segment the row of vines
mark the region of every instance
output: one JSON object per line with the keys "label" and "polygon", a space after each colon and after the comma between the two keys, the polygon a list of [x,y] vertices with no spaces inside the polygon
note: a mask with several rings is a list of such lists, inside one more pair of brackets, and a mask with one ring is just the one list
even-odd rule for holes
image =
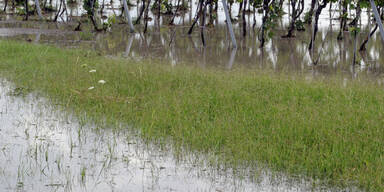
{"label": "row of vines", "polygon": [[[247,23],[246,15],[253,14],[261,14],[262,18],[261,25],[258,30],[258,38],[260,42],[260,47],[264,47],[266,41],[274,36],[276,25],[285,13],[283,6],[289,6],[290,11],[289,18],[290,22],[282,38],[294,38],[298,31],[302,31],[308,28],[312,28],[312,36],[308,48],[311,50],[317,34],[319,18],[326,7],[338,13],[336,18],[340,24],[337,39],[342,41],[345,30],[356,36],[360,32],[359,20],[363,10],[371,11],[371,5],[369,0],[307,0],[311,2],[305,2],[305,0],[229,0],[227,5],[229,9],[229,17],[231,21],[239,21],[242,30],[241,35],[246,36],[247,29],[255,28],[256,20],[254,16],[254,24]],[[96,31],[102,31],[106,30],[116,22],[116,18],[125,18],[125,22],[129,24],[130,31],[135,32],[134,25],[138,25],[143,22],[144,26],[143,32],[148,33],[149,10],[158,20],[162,16],[170,17],[168,25],[175,25],[174,21],[176,16],[191,11],[191,0],[177,0],[173,1],[165,0],[137,0],[137,2],[132,2],[124,0],[121,3],[121,14],[117,16],[115,15],[109,17],[106,22],[100,22],[100,15],[103,15],[103,11],[106,3],[112,4],[114,0],[83,0],[82,6]],[[44,0],[41,2],[34,0],[33,5],[27,0],[5,0],[4,5],[3,12],[7,12],[7,6],[17,10],[23,14],[26,21],[29,15],[37,14],[41,20],[46,19],[41,12],[55,12],[50,21],[56,22],[67,10],[68,4],[79,3],[74,0],[60,0],[54,8],[51,0]],[[188,34],[191,34],[196,26],[200,25],[203,43],[204,45],[204,37],[203,32],[205,27],[215,27],[219,4],[218,0],[198,0],[195,12]],[[374,26],[367,36],[362,42],[360,46],[360,51],[364,51],[366,44],[370,38],[378,30],[378,23],[373,16],[372,19]],[[380,18],[384,19],[384,1],[380,0],[375,0]],[[140,8],[134,22],[131,19],[129,8],[133,6],[139,6]],[[80,21],[75,30],[80,30],[81,23]],[[233,6],[237,4],[238,10],[234,10]]]}

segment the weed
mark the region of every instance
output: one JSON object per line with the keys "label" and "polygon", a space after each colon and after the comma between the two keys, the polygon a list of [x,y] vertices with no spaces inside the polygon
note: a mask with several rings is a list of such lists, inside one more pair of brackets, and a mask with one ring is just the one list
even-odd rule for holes
{"label": "weed", "polygon": [[[327,181],[333,185],[343,185],[354,183],[369,191],[382,191],[384,187],[384,134],[382,130],[384,122],[384,90],[376,84],[352,81],[344,87],[341,79],[329,79],[325,81],[305,81],[304,77],[290,77],[254,71],[237,70],[230,72],[198,69],[184,66],[166,66],[155,60],[144,60],[136,62],[119,59],[110,59],[98,56],[94,53],[77,50],[64,50],[50,46],[0,41],[0,71],[2,76],[12,81],[19,87],[26,87],[43,92],[50,98],[67,106],[81,117],[87,116],[87,121],[113,124],[117,122],[127,123],[140,130],[143,138],[158,140],[172,140],[175,146],[184,146],[192,150],[215,154],[220,161],[232,163],[234,167],[239,164],[254,165],[262,163],[274,170],[282,171],[296,175],[300,174]],[[89,91],[88,87],[101,79],[108,83]],[[92,63],[92,67],[98,73],[90,73],[80,65],[84,63]],[[82,181],[85,177],[85,167],[82,171]]]}

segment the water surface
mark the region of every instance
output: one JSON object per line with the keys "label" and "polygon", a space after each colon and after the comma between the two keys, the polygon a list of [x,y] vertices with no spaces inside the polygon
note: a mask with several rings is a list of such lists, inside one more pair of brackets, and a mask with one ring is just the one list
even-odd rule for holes
{"label": "water surface", "polygon": [[[310,25],[305,25],[306,31],[302,32],[296,32],[296,38],[285,39],[280,37],[286,33],[286,29],[289,22],[290,9],[288,5],[283,5],[286,13],[278,23],[274,32],[274,37],[267,41],[265,48],[261,49],[258,37],[263,15],[258,12],[247,14],[246,18],[247,26],[247,35],[242,37],[242,19],[237,17],[238,4],[234,4],[232,11],[233,17],[239,20],[233,24],[239,49],[231,49],[229,35],[226,28],[224,13],[220,2],[218,12],[214,25],[203,28],[207,45],[203,46],[198,24],[191,35],[186,35],[196,11],[197,1],[188,1],[188,5],[192,8],[177,15],[174,26],[168,25],[171,16],[163,15],[158,19],[157,14],[150,12],[149,31],[143,35],[143,25],[136,25],[137,33],[132,34],[128,32],[128,25],[119,22],[115,24],[106,32],[96,33],[89,24],[82,24],[83,31],[79,32],[74,31],[79,21],[83,21],[87,18],[82,16],[84,12],[81,2],[68,5],[68,9],[57,23],[38,21],[32,16],[30,21],[21,21],[21,17],[14,14],[2,14],[0,24],[0,36],[4,39],[15,39],[37,43],[52,44],[63,47],[72,48],[79,48],[93,50],[102,55],[137,59],[150,58],[159,59],[171,65],[193,65],[205,68],[217,68],[231,70],[238,68],[246,68],[252,70],[266,70],[286,73],[294,75],[303,74],[311,78],[315,77],[326,78],[333,76],[350,79],[358,79],[362,78],[381,83],[383,70],[384,57],[380,56],[384,53],[384,46],[377,31],[367,45],[367,52],[356,52],[356,62],[353,63],[354,48],[355,40],[350,32],[344,32],[344,40],[338,40],[340,8],[336,5],[326,7],[320,17],[319,24],[320,28],[313,53],[307,50],[312,31]],[[359,24],[361,31],[356,42],[359,47],[373,25],[372,20],[369,16],[371,13],[364,9]],[[104,20],[112,15],[121,15],[120,1],[107,2],[101,14],[100,8],[98,14],[104,16]],[[129,9],[134,20],[137,16],[140,6],[134,6]],[[348,12],[352,19],[355,14],[353,10]],[[49,18],[55,13],[45,14],[45,18]],[[310,1],[306,1],[306,10],[308,10]],[[53,6],[57,5],[58,1],[53,1]],[[9,12],[15,11],[10,8]]]}
{"label": "water surface", "polygon": [[0,191],[134,191],[309,191],[311,190],[330,191],[337,190],[312,185],[316,182],[300,177],[288,177],[283,174],[270,172],[268,169],[256,166],[234,169],[210,162],[215,161],[215,155],[186,151],[175,151],[170,144],[161,145],[145,142],[128,126],[121,125],[117,128],[109,127],[100,127],[87,122],[83,119],[76,118],[67,112],[58,110],[58,107],[35,93],[19,96],[23,92],[20,88],[16,88],[8,82],[1,80],[0,87],[0,160]]}

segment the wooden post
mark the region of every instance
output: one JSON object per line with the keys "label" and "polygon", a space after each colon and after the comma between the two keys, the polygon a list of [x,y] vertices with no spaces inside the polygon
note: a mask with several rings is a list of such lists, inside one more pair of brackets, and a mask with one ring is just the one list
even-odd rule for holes
{"label": "wooden post", "polygon": [[40,0],[35,0],[35,4],[38,15],[41,20],[44,20],[44,17],[42,15],[40,6],[39,1]]}
{"label": "wooden post", "polygon": [[370,3],[376,20],[377,25],[378,24],[382,40],[384,41],[384,30],[382,22],[376,6],[374,2],[374,0],[370,0]]}
{"label": "wooden post", "polygon": [[122,0],[123,2],[124,11],[125,17],[128,23],[130,30],[131,33],[135,32],[135,31],[131,18],[128,7],[126,0]]}
{"label": "wooden post", "polygon": [[222,0],[222,2],[226,18],[227,24],[228,29],[231,37],[233,48],[237,48],[237,45],[235,37],[233,30],[233,29],[230,16],[229,15],[227,4],[226,0]]}
{"label": "wooden post", "polygon": [[316,0],[315,2],[314,9],[311,16],[312,16],[312,26],[311,40],[312,44],[311,46],[312,46],[310,51],[312,52],[310,53],[312,56],[313,58],[314,51],[314,47],[315,41],[314,43],[315,37],[314,39],[315,35],[315,22],[316,18],[314,16],[313,18],[314,14],[316,14],[318,7],[318,1]]}

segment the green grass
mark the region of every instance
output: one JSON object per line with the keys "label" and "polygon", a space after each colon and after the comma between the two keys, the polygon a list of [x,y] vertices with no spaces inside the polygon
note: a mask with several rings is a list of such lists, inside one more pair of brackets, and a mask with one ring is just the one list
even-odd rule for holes
{"label": "green grass", "polygon": [[[155,61],[144,61],[138,62],[100,57],[93,53],[79,50],[64,50],[54,47],[6,41],[0,41],[0,74],[26,90],[36,90],[46,94],[46,96],[79,113],[86,112],[88,117],[95,119],[102,119],[108,122],[122,122],[130,124],[139,129],[145,138],[170,140],[177,146],[185,146],[192,150],[207,152],[214,152],[225,162],[252,165],[260,162],[272,169],[292,174],[300,174],[325,180],[332,185],[340,186],[354,184],[369,191],[384,191],[384,90],[376,85],[356,82],[343,87],[339,80],[306,82],[302,77],[292,78],[259,72],[248,72],[244,70],[229,72],[217,70],[202,70],[186,66],[174,67],[167,66]],[[105,84],[96,83],[101,79],[106,80]],[[96,69],[97,73],[89,73],[90,69]],[[92,85],[96,88],[88,90]]]}

